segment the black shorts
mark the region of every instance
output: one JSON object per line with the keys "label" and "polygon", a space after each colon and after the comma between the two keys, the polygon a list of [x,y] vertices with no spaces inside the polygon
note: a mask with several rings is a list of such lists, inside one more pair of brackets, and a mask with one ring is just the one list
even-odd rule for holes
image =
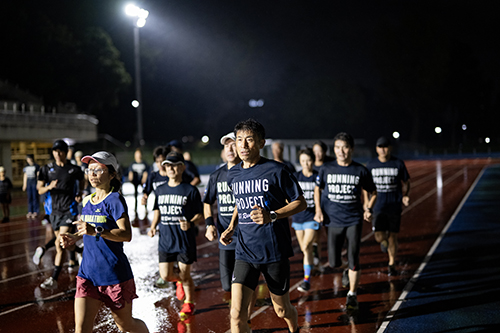
{"label": "black shorts", "polygon": [[50,222],[52,227],[54,231],[58,231],[61,227],[68,227],[70,228],[70,232],[74,229],[74,225],[72,224],[75,220],[75,217],[70,213],[60,215],[58,214],[51,214],[50,217]]}
{"label": "black shorts", "polygon": [[284,295],[289,291],[290,283],[290,264],[288,259],[281,260],[283,261],[266,264],[256,264],[250,263],[240,260],[236,260],[233,275],[232,283],[239,283],[253,290],[256,289],[261,273],[263,274],[269,290],[272,294],[280,296]]}
{"label": "black shorts", "polygon": [[219,249],[219,261],[220,279],[222,286],[223,290],[227,291],[227,292],[231,291],[231,281],[235,265],[235,250],[223,250]]}
{"label": "black shorts", "polygon": [[348,244],[347,252],[349,268],[354,271],[358,271],[360,269],[359,264],[359,256],[361,239],[362,225],[363,227],[362,221],[355,225],[347,227],[328,227],[328,251],[329,263],[331,267],[340,267],[342,264],[341,253],[345,240],[347,240]]}
{"label": "black shorts", "polygon": [[159,261],[160,263],[171,262],[180,262],[184,264],[189,265],[193,264],[197,259],[196,253],[168,253],[159,251]]}
{"label": "black shorts", "polygon": [[373,231],[388,231],[394,233],[399,233],[400,229],[401,219],[401,213],[390,213],[380,212],[375,214],[374,213],[374,217],[372,221],[372,225]]}

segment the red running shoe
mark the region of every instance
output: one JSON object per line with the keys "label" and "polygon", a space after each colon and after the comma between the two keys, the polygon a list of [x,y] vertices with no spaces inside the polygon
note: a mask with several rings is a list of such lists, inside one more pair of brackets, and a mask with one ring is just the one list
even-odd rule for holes
{"label": "red running shoe", "polygon": [[192,303],[185,302],[182,307],[179,314],[180,315],[180,319],[184,321],[185,320],[189,318],[189,316],[193,315],[195,312],[195,305]]}
{"label": "red running shoe", "polygon": [[185,293],[181,282],[179,281],[177,281],[176,284],[176,295],[177,299],[183,301],[185,297]]}

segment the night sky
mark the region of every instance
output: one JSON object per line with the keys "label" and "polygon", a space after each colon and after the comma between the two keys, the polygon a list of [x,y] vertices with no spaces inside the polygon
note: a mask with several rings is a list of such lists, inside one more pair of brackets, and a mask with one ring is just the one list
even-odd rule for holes
{"label": "night sky", "polygon": [[[145,140],[149,143],[162,143],[185,136],[217,138],[231,130],[237,121],[251,117],[262,121],[270,138],[332,138],[337,132],[346,131],[369,142],[398,130],[403,141],[430,146],[436,143],[435,125],[443,128],[440,144],[456,149],[460,144],[475,146],[488,135],[495,142],[500,140],[493,121],[498,114],[500,89],[498,60],[499,2],[493,1],[317,1],[151,0],[134,2],[150,12],[146,26],[140,30]],[[133,37],[132,20],[123,13],[124,1],[75,0],[71,1],[30,1],[20,0],[6,6],[13,15],[4,18],[0,78],[18,84],[48,102],[60,98],[77,100],[84,87],[81,78],[70,70],[58,70],[57,48],[38,56],[38,49],[30,49],[30,42],[47,24],[65,27],[67,33],[78,37],[85,27],[96,26],[108,33],[128,73],[134,78]],[[86,111],[96,114],[101,121],[100,132],[109,134],[123,141],[133,140],[135,129],[135,113],[129,102],[135,97],[133,80],[118,95],[118,103],[112,106],[89,106]],[[62,95],[62,88],[47,89],[46,77],[70,79],[75,89]],[[249,99],[265,99],[264,108],[249,108]],[[464,122],[468,127],[466,135],[460,130]],[[55,70],[42,71],[50,62]]]}

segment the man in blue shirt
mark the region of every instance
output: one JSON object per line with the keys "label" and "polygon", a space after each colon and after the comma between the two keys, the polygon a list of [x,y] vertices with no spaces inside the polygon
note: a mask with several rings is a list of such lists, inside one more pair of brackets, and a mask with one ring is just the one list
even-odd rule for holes
{"label": "man in blue shirt", "polygon": [[371,174],[377,189],[378,197],[374,209],[373,227],[375,239],[381,245],[381,250],[389,255],[388,275],[396,275],[395,261],[398,245],[397,236],[400,229],[401,216],[402,208],[401,204],[409,206],[410,178],[404,162],[396,157],[392,156],[392,146],[390,140],[385,137],[380,137],[376,143],[376,150],[378,157],[368,163],[367,167]]}
{"label": "man in blue shirt", "polygon": [[[341,132],[334,137],[334,150],[337,160],[323,164],[317,178],[315,192],[316,222],[323,222],[328,229],[328,252],[330,267],[340,267],[342,263],[341,254],[343,245],[346,239],[349,246],[347,250],[349,269],[344,271],[343,280],[343,285],[350,288],[347,296],[346,307],[349,311],[358,309],[357,290],[359,282],[360,272],[359,257],[363,220],[371,221],[372,215],[372,209],[375,203],[377,195],[376,188],[366,167],[352,160],[354,141],[353,137],[347,133]],[[370,197],[363,210],[361,194],[363,190],[367,191]]]}
{"label": "man in blue shirt", "polygon": [[228,184],[231,188],[236,201],[236,205],[231,222],[220,238],[221,244],[228,245],[233,241],[232,237],[238,225],[238,237],[236,247],[236,261],[233,276],[231,293],[231,332],[249,332],[247,311],[253,292],[258,284],[259,276],[263,274],[269,289],[274,308],[278,316],[286,321],[290,332],[298,332],[297,312],[289,299],[290,269],[289,257],[293,255],[290,230],[287,218],[305,209],[307,205],[297,180],[288,170],[284,164],[261,157],[260,150],[265,146],[265,128],[252,118],[235,125],[236,148],[242,163],[231,168],[228,174]]}

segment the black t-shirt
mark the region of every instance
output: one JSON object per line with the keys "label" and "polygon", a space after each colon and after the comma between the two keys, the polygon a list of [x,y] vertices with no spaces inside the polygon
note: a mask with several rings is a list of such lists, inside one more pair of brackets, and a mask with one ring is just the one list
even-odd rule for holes
{"label": "black t-shirt", "polygon": [[300,171],[295,173],[295,175],[304,194],[303,194],[307,204],[307,208],[303,211],[296,214],[292,216],[292,221],[296,223],[310,222],[314,220],[315,212],[314,194],[315,184],[318,173],[317,171],[313,170],[313,174],[309,177],[307,177]]}
{"label": "black t-shirt", "polygon": [[338,165],[337,161],[326,163],[322,165],[317,178],[316,185],[323,189],[321,196],[321,205],[324,215],[324,224],[328,227],[348,227],[362,222],[363,216],[363,212],[361,199],[362,189],[372,193],[376,188],[368,169],[361,164],[353,161],[347,166],[342,166]]}
{"label": "black t-shirt", "polygon": [[[216,226],[219,235],[226,230],[231,221],[233,215],[235,204],[235,200],[231,190],[227,183],[228,168],[226,163],[223,166],[215,171],[211,174],[206,188],[203,202],[211,205],[217,201],[218,217]],[[233,238],[233,242],[226,246],[219,242],[219,248],[223,250],[235,250],[236,246],[238,228],[236,228]]]}
{"label": "black t-shirt", "polygon": [[228,175],[228,184],[231,188],[236,201],[238,212],[238,241],[236,247],[236,259],[257,264],[264,264],[276,262],[293,256],[293,250],[291,244],[291,235],[288,219],[280,219],[272,223],[261,225],[252,221],[250,215],[253,206],[257,205],[264,208],[268,211],[275,211],[298,199],[303,193],[296,179],[284,164],[261,157],[257,164],[249,168],[244,169],[241,163],[230,169]]}
{"label": "black t-shirt", "polygon": [[52,199],[52,213],[58,215],[62,215],[70,212],[70,207],[75,198],[75,185],[77,181],[81,181],[84,179],[84,175],[80,167],[72,164],[68,161],[63,167],[58,166],[57,164],[53,162],[43,166],[40,170],[38,180],[43,181],[44,185],[49,184],[54,180],[58,180],[56,187],[49,191]]}

